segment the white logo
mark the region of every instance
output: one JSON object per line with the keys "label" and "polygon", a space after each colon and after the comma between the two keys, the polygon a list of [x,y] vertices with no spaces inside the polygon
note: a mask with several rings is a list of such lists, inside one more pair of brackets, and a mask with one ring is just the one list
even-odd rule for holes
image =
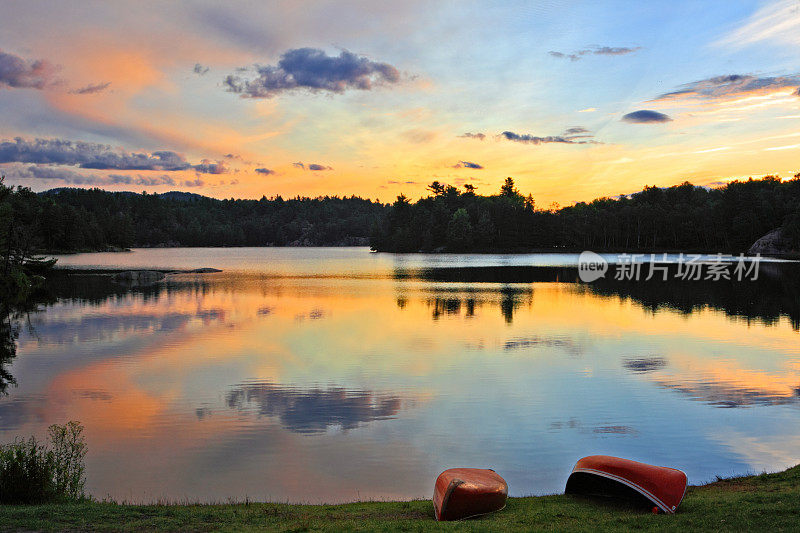
{"label": "white logo", "polygon": [[580,276],[581,281],[588,283],[604,277],[609,268],[608,263],[603,257],[592,251],[585,251],[580,254],[578,262],[579,278]]}

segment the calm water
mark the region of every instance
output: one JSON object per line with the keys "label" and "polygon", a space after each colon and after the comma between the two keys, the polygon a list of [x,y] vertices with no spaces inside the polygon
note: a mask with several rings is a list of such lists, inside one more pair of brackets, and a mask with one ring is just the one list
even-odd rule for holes
{"label": "calm water", "polygon": [[93,495],[131,501],[244,498],[299,502],[430,497],[435,476],[446,467],[491,467],[507,479],[513,496],[561,492],[574,461],[587,454],[610,454],[684,469],[695,484],[723,475],[778,469],[800,462],[800,305],[796,265],[765,264],[758,282],[576,283],[575,255],[390,255],[352,249],[173,249],[67,256],[59,264],[72,267],[185,269],[217,266],[224,273],[171,275],[157,285],[131,288],[112,283],[109,277],[65,276],[52,282],[52,303],[21,321],[16,356],[6,368],[19,384],[0,399],[0,442],[30,434],[43,435],[49,424],[76,418],[86,424],[88,488]]}

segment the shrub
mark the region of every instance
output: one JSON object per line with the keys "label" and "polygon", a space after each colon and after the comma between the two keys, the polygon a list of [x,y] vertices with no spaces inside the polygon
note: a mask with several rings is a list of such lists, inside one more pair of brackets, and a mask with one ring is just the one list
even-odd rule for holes
{"label": "shrub", "polygon": [[83,459],[86,453],[86,445],[82,434],[83,426],[74,420],[64,425],[52,425],[49,429],[49,445],[40,443],[32,436],[28,440],[16,439],[13,443],[0,446],[0,504],[30,504],[54,501],[75,501],[84,498],[83,488],[85,483]]}
{"label": "shrub", "polygon": [[52,449],[55,489],[56,493],[68,499],[76,500],[83,498],[83,489],[85,482],[85,467],[83,462],[87,448],[82,433],[84,428],[79,422],[71,421],[62,426],[52,424],[49,428],[49,433]]}

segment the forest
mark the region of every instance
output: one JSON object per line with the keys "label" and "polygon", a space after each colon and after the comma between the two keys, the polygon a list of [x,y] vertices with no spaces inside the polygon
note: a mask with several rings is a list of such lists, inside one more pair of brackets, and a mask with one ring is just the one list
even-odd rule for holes
{"label": "forest", "polygon": [[362,198],[329,196],[317,198],[297,198],[285,200],[279,196],[257,200],[220,200],[189,193],[175,192],[156,194],[106,191],[99,189],[62,188],[37,194],[26,188],[16,187],[7,199],[19,230],[25,232],[28,241],[40,252],[98,251],[134,247],[173,246],[211,247],[222,246],[310,246],[367,245],[371,230],[387,209],[384,205]]}
{"label": "forest", "polygon": [[649,186],[634,194],[602,198],[561,208],[538,209],[531,195],[524,196],[516,188],[512,178],[507,178],[498,194],[489,196],[476,195],[473,187],[467,186],[463,190],[436,181],[429,185],[430,195],[412,203],[403,195],[397,198],[372,236],[371,246],[378,251],[404,252],[419,251],[490,251],[505,252],[543,250],[646,251],[696,251],[730,253],[744,253],[758,238],[779,227],[795,247],[800,243],[800,172],[792,179],[785,181],[773,176],[731,182],[720,188],[695,186],[688,182],[667,188]]}
{"label": "forest", "polygon": [[268,198],[257,200],[221,200],[183,192],[156,194],[65,188],[35,194],[29,188],[0,186],[0,243],[23,254],[110,250],[134,247],[175,246],[303,246],[370,245],[374,250],[391,252],[442,251],[506,252],[544,250],[743,252],[764,234],[779,227],[795,244],[800,243],[800,173],[786,182],[776,177],[735,181],[719,188],[698,187],[687,182],[669,188],[646,187],[640,192],[562,207],[538,208],[533,197],[519,193],[512,178],[507,178],[496,195],[478,195],[470,184],[461,189],[435,181],[428,186],[429,194],[413,203],[401,194],[392,205],[358,197]]}

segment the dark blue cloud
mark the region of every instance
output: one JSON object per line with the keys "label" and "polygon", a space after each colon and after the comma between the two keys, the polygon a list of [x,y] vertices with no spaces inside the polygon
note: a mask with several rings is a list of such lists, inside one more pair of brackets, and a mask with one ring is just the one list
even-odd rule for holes
{"label": "dark blue cloud", "polygon": [[58,68],[44,60],[27,61],[15,55],[4,52],[0,49],[0,89],[4,86],[12,88],[25,88],[42,89],[54,82],[54,76]]}
{"label": "dark blue cloud", "polygon": [[95,186],[108,185],[118,185],[122,184],[143,186],[176,185],[175,179],[166,174],[154,176],[110,174],[106,176],[76,172],[72,170],[59,167],[30,165],[26,167],[17,166],[9,168],[7,172],[9,178],[17,179],[55,180],[74,185],[91,185]]}
{"label": "dark blue cloud", "polygon": [[205,183],[204,181],[198,178],[197,178],[193,180],[188,180],[181,182],[181,185],[188,187],[200,187],[206,184]]}
{"label": "dark blue cloud", "polygon": [[292,163],[292,165],[297,168],[300,168],[305,169],[305,165],[301,162],[296,162]]}
{"label": "dark blue cloud", "polygon": [[9,178],[14,179],[58,180],[68,184],[79,185],[104,185],[116,183],[115,181],[106,177],[79,173],[72,170],[54,167],[45,166],[43,167],[33,165],[26,167],[13,167],[8,169],[7,173]]}
{"label": "dark blue cloud", "polygon": [[193,72],[199,75],[203,75],[209,72],[210,68],[206,66],[201,65],[200,63],[196,63],[193,68]]}
{"label": "dark blue cloud", "polygon": [[333,170],[332,167],[323,165],[315,164],[310,164],[307,166],[308,170],[316,171],[329,170]]}
{"label": "dark blue cloud", "polygon": [[658,96],[655,100],[666,100],[677,97],[691,97],[712,99],[746,93],[762,91],[773,91],[788,88],[799,88],[795,94],[800,95],[800,74],[771,77],[759,77],[748,74],[734,74],[713,77],[682,85],[676,90]]}
{"label": "dark blue cloud", "polygon": [[566,53],[555,51],[548,51],[549,55],[561,59],[569,59],[572,61],[577,61],[588,55],[595,55],[616,56],[629,54],[635,52],[642,47],[623,47],[595,46],[597,47],[588,48],[576,51],[572,53]]}
{"label": "dark blue cloud", "polygon": [[284,53],[276,66],[268,65],[256,65],[255,70],[258,76],[254,79],[245,79],[237,75],[230,75],[223,81],[229,91],[251,98],[270,98],[287,91],[298,90],[307,90],[312,92],[325,91],[335,93],[341,93],[348,89],[369,90],[376,84],[387,84],[396,83],[401,79],[397,69],[388,63],[377,62],[344,50],[337,56],[329,56],[322,50],[311,48],[291,49]]}
{"label": "dark blue cloud", "polygon": [[198,172],[208,174],[221,174],[226,173],[228,169],[223,161],[213,161],[206,159],[202,159],[201,163],[191,166],[191,168]]}
{"label": "dark blue cloud", "polygon": [[455,165],[454,164],[453,168],[461,168],[480,169],[485,168],[481,165],[476,163],[465,161],[460,161]]}
{"label": "dark blue cloud", "polygon": [[257,168],[256,167],[255,172],[265,175],[271,175],[275,174],[275,171],[267,168]]}
{"label": "dark blue cloud", "polygon": [[69,91],[70,93],[75,94],[93,94],[101,92],[107,89],[111,84],[111,82],[105,82],[107,83],[90,84],[82,88],[76,89]]}
{"label": "dark blue cloud", "polygon": [[134,153],[112,148],[108,145],[58,139],[36,139],[30,141],[17,137],[12,141],[0,141],[0,163],[16,162],[53,165],[69,165],[87,169],[114,170],[159,170],[164,171],[195,170],[199,172],[218,174],[226,171],[222,162],[215,163],[204,159],[199,165],[192,165],[181,155],[175,152],[163,150],[150,153]]}
{"label": "dark blue cloud", "polygon": [[621,120],[626,122],[643,124],[652,123],[664,123],[672,120],[668,115],[652,110],[638,110],[624,115]]}

